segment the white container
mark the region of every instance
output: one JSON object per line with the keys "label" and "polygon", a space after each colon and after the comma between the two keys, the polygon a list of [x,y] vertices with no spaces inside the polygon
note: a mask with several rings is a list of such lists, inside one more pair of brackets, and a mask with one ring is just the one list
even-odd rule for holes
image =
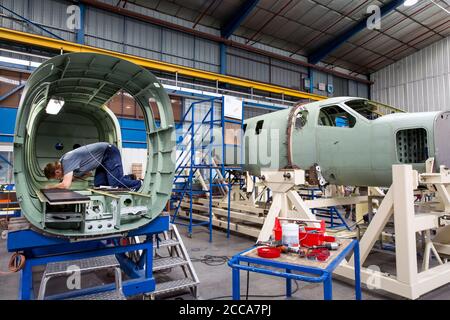
{"label": "white container", "polygon": [[299,246],[299,227],[297,224],[293,223],[289,223],[285,224],[282,224],[282,241],[283,245],[291,247],[295,247]]}

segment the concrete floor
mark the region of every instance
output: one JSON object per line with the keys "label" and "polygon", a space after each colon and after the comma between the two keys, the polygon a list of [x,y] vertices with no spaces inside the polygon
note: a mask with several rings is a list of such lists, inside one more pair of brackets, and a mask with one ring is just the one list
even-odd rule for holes
{"label": "concrete floor", "polygon": [[[214,230],[213,242],[209,244],[207,230],[202,227],[197,227],[192,238],[187,237],[186,227],[178,227],[191,257],[200,280],[199,293],[201,299],[207,299],[231,295],[231,269],[225,264],[217,266],[209,266],[199,261],[204,255],[223,256],[231,256],[253,245],[254,239],[233,235],[228,240],[224,231]],[[249,295],[283,295],[285,288],[284,279],[266,276],[259,274],[251,273]],[[18,295],[19,279],[19,274],[0,275],[0,299],[16,299]],[[323,295],[322,284],[298,283],[298,290],[291,299],[309,300],[322,299]],[[338,279],[333,279],[333,297],[337,300],[343,300],[354,299],[354,291],[352,285]],[[82,288],[114,282],[111,274],[97,272],[83,275],[81,284]],[[394,255],[375,253],[370,255],[368,263],[381,266],[386,271],[392,270],[394,265]],[[422,297],[421,299],[450,299],[450,283]],[[363,289],[363,299],[369,300],[390,299],[401,299],[391,295],[373,290]],[[64,292],[65,284],[65,278],[50,280],[48,287],[48,294]],[[0,240],[0,270],[6,270],[10,254],[6,252],[6,240]],[[159,272],[155,274],[157,279],[164,279],[175,278],[181,274],[180,268],[175,268],[169,273]],[[34,269],[34,279],[35,291],[39,286],[42,275],[43,267]],[[241,292],[245,295],[246,285],[246,273],[241,271]],[[191,295],[187,293],[178,297],[184,299],[192,299]],[[284,296],[270,299],[285,299]]]}

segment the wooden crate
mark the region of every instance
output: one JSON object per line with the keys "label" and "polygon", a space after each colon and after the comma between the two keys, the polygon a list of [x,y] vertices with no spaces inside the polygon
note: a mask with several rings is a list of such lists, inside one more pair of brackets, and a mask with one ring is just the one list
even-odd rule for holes
{"label": "wooden crate", "polygon": [[132,167],[131,172],[135,175],[137,179],[142,179],[143,172],[143,165],[140,163],[132,163]]}

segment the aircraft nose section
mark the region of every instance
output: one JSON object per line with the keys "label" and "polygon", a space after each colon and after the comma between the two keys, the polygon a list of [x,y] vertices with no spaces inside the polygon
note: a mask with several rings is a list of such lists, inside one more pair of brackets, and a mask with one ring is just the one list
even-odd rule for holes
{"label": "aircraft nose section", "polygon": [[444,166],[450,167],[450,111],[439,112],[436,117],[434,123],[434,134],[435,154],[435,158],[436,168],[441,165],[446,165]]}

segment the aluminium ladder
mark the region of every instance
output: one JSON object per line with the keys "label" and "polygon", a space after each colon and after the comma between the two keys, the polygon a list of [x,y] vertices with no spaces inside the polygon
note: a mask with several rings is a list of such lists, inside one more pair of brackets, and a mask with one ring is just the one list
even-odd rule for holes
{"label": "aluminium ladder", "polygon": [[[198,299],[197,288],[199,280],[182,239],[175,225],[170,224],[169,230],[161,234],[163,239],[155,241],[153,246],[155,254],[160,250],[167,249],[169,253],[168,257],[153,259],[153,272],[168,270],[178,267],[183,271],[184,278],[172,280],[164,282],[156,283],[156,290],[143,296],[153,299],[158,296],[176,293],[189,289],[194,298]],[[41,300],[45,299],[47,284],[50,279],[63,276],[69,276],[72,272],[69,266],[76,266],[80,276],[84,273],[95,271],[113,269],[115,276],[115,284],[116,290],[102,292],[86,295],[82,295],[70,298],[72,300],[127,300],[122,291],[122,274],[119,263],[115,255],[97,257],[59,262],[47,263],[39,289],[38,299]],[[137,243],[141,242],[137,236],[131,239]],[[142,251],[138,251],[134,254],[141,255]]]}
{"label": "aluminium ladder", "polygon": [[169,231],[163,232],[163,238],[154,242],[154,250],[156,254],[160,250],[167,250],[169,254],[169,257],[154,258],[153,263],[153,271],[156,272],[166,270],[170,270],[177,267],[181,268],[184,278],[172,280],[164,282],[157,282],[155,290],[147,295],[150,299],[154,299],[158,296],[179,293],[188,289],[196,300],[198,297],[197,287],[199,283],[199,279],[196,273],[185,246],[175,224],[170,224]]}

